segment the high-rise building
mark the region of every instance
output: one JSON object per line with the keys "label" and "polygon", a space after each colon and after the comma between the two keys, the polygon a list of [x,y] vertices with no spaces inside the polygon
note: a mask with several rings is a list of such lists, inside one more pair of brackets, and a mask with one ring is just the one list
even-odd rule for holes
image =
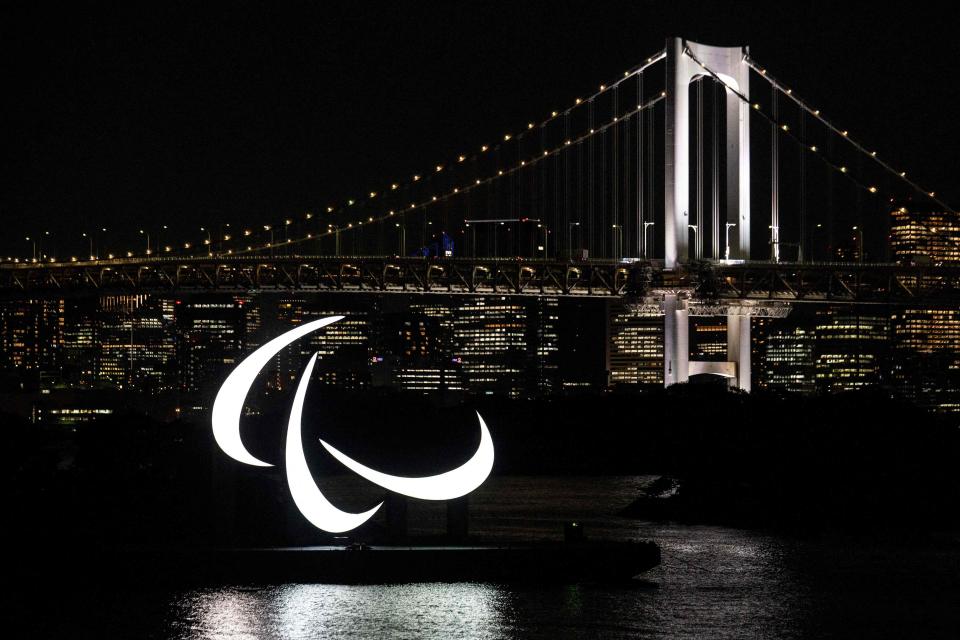
{"label": "high-rise building", "polygon": [[524,397],[531,394],[536,387],[535,365],[536,345],[529,329],[531,320],[526,301],[517,297],[495,296],[457,297],[454,307],[454,356],[461,364],[464,387],[469,393],[506,395],[512,397]]}
{"label": "high-rise building", "polygon": [[[446,321],[451,311],[448,305],[428,305],[426,311],[419,305],[412,305],[409,309],[383,315],[381,335],[376,355],[372,357],[374,364],[382,367],[386,374],[383,384],[402,390],[430,394],[462,391],[460,367],[453,356],[452,322]],[[439,307],[442,313],[436,313]]]}
{"label": "high-rise building", "polygon": [[850,306],[844,307],[828,307],[817,312],[816,321],[814,349],[815,372],[817,389],[822,392],[833,392],[854,390],[884,383],[885,359],[889,345],[889,316],[879,311],[866,311]]}
{"label": "high-rise building", "polygon": [[235,364],[240,361],[245,351],[246,316],[243,304],[229,296],[210,295],[195,298],[175,300],[175,309],[179,387],[187,402],[183,409],[189,412],[202,411],[211,406],[217,388]]}
{"label": "high-rise building", "polygon": [[702,361],[727,361],[727,321],[725,316],[698,316],[690,319],[689,332],[690,359]]}
{"label": "high-rise building", "polygon": [[[940,411],[960,412],[960,312],[950,308],[927,308],[897,309],[891,316],[892,338],[892,382],[898,393],[920,405]],[[912,211],[904,206],[891,211],[891,251],[896,262],[903,264],[920,264],[941,265],[960,261],[960,216],[950,212]],[[926,277],[922,285],[934,287],[940,284],[938,277]]]}
{"label": "high-rise building", "polygon": [[894,260],[902,264],[918,263],[929,264],[939,264],[960,261],[960,216],[950,212],[925,212],[911,211],[906,207],[900,207],[891,212],[890,244]]}
{"label": "high-rise building", "polygon": [[537,395],[550,395],[559,391],[560,387],[559,374],[559,354],[560,342],[559,303],[557,298],[551,297],[537,297],[535,301],[535,330],[536,334],[533,338],[536,351],[537,383]]}
{"label": "high-rise building", "polygon": [[169,302],[143,295],[121,295],[101,297],[97,338],[99,353],[97,368],[97,385],[120,389],[129,389],[153,393],[162,393],[175,390],[176,385],[175,367],[176,363],[175,329],[169,319],[171,315]]}
{"label": "high-rise building", "polygon": [[608,316],[609,320],[609,337],[607,347],[608,354],[609,384],[613,386],[625,384],[640,384],[663,385],[663,317],[660,313],[617,301],[610,304]]}
{"label": "high-rise building", "polygon": [[0,304],[0,342],[2,342],[3,364],[6,369],[33,376],[37,382],[42,374],[58,374],[62,364],[62,324],[64,301],[58,299],[9,300]]}
{"label": "high-rise building", "polygon": [[61,380],[64,384],[71,387],[89,388],[95,385],[99,366],[99,330],[98,315],[99,301],[91,298],[66,300],[62,320],[63,352]]}
{"label": "high-rise building", "polygon": [[943,412],[960,412],[960,310],[953,308],[925,309],[900,309],[891,314],[892,336],[892,352],[891,356],[892,384],[898,393],[919,405]]}
{"label": "high-rise building", "polygon": [[300,296],[279,298],[276,307],[276,318],[282,331],[307,322],[330,316],[341,315],[342,319],[291,344],[277,356],[277,367],[281,388],[297,380],[308,360],[314,353],[318,354],[313,376],[319,384],[349,390],[359,390],[371,385],[372,336],[375,332],[374,321],[378,317],[376,300],[363,297],[339,297],[332,300],[328,297],[310,299]]}
{"label": "high-rise building", "polygon": [[559,309],[559,338],[558,367],[561,392],[567,394],[601,391],[608,386],[611,366],[609,361],[610,349],[609,328],[610,319],[609,300],[599,303],[595,300],[567,297],[560,300]]}
{"label": "high-rise building", "polygon": [[803,394],[813,394],[816,388],[814,353],[814,332],[808,328],[800,326],[786,328],[774,329],[765,337],[761,387]]}

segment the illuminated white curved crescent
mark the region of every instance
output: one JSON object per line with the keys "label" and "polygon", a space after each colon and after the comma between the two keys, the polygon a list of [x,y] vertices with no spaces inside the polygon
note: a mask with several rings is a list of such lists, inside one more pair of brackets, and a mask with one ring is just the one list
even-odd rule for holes
{"label": "illuminated white curved crescent", "polygon": [[405,496],[427,500],[447,500],[462,497],[480,486],[490,474],[494,460],[494,451],[491,437],[488,428],[478,412],[481,435],[479,447],[472,457],[460,467],[434,476],[418,477],[409,477],[390,475],[372,469],[352,459],[321,439],[321,443],[327,451],[348,468],[360,476],[386,489]]}
{"label": "illuminated white curved crescent", "polygon": [[[274,466],[249,454],[240,439],[239,421],[245,399],[258,374],[279,351],[302,336],[338,321],[345,316],[331,316],[303,324],[271,340],[248,356],[232,371],[219,390],[212,409],[212,425],[216,442],[227,455],[242,463],[264,467]],[[300,378],[288,422],[285,456],[287,482],[296,506],[310,523],[325,531],[336,533],[352,530],[370,519],[384,503],[360,514],[340,510],[328,501],[314,481],[306,462],[302,439],[302,412],[307,389],[318,355],[314,353]],[[477,488],[491,474],[494,458],[492,439],[485,423],[478,413],[481,435],[479,447],[468,461],[456,469],[433,476],[421,477],[394,476],[374,470],[350,458],[324,441],[319,440],[329,453],[360,476],[386,489],[405,496],[429,500],[447,500],[462,497]]]}
{"label": "illuminated white curved crescent", "polygon": [[237,461],[254,466],[269,467],[274,465],[256,458],[248,452],[241,441],[239,423],[245,398],[258,374],[274,355],[290,343],[307,334],[342,319],[345,316],[330,316],[301,325],[271,340],[256,350],[241,362],[230,374],[221,387],[214,402],[212,410],[212,424],[214,436],[217,443],[226,454]]}
{"label": "illuminated white curved crescent", "polygon": [[301,423],[304,400],[317,357],[314,353],[302,375],[295,394],[288,424],[285,453],[286,475],[289,488],[295,504],[306,519],[318,528],[331,533],[339,533],[351,530],[361,525],[376,513],[383,503],[365,512],[356,514],[340,510],[329,502],[317,486],[308,467],[304,454]]}

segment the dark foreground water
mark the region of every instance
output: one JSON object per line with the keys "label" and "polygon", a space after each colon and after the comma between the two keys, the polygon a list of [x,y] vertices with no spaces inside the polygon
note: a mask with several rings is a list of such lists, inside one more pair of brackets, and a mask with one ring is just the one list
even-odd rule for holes
{"label": "dark foreground water", "polygon": [[[631,500],[647,478],[506,478],[493,478],[471,499],[472,532],[528,539],[559,536],[564,520],[582,520],[593,537],[612,539],[651,538],[662,544],[663,564],[635,585],[513,586],[471,583],[352,586],[315,584],[249,585],[183,590],[151,588],[149,575],[139,589],[61,589],[56,575],[41,591],[29,593],[7,613],[6,627],[21,630],[15,637],[195,638],[681,638],[960,638],[960,535],[927,539],[824,536],[799,538],[721,527],[650,524],[618,518],[611,513]],[[428,503],[411,506],[411,518],[425,531],[440,527],[443,512]],[[344,478],[330,491],[347,502],[361,501],[363,491]]]}

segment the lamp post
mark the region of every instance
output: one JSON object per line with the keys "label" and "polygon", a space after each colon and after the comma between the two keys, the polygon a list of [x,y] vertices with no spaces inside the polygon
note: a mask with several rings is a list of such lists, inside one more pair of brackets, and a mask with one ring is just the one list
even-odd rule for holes
{"label": "lamp post", "polygon": [[340,243],[340,235],[341,227],[335,225],[329,224],[328,229],[334,232],[335,236],[335,250],[334,255],[339,256],[341,244]]}
{"label": "lamp post", "polygon": [[263,225],[263,230],[270,233],[270,240],[268,245],[270,249],[271,258],[274,254],[274,233],[272,225]]}
{"label": "lamp post", "polygon": [[476,227],[471,227],[470,222],[465,222],[465,228],[469,231],[471,246],[471,257],[476,257]]}
{"label": "lamp post", "polygon": [[144,231],[146,230],[140,228],[139,233],[146,236],[146,255],[149,256],[152,254],[151,244],[150,237],[150,233]]}
{"label": "lamp post", "polygon": [[649,222],[643,222],[643,258],[649,258],[649,243],[647,237],[647,229],[651,226],[655,225],[655,222],[651,221]]}
{"label": "lamp post", "polygon": [[406,247],[405,226],[400,223],[395,223],[395,225],[399,230],[399,234],[398,239],[399,243],[398,256],[402,257],[405,255]]}
{"label": "lamp post", "polygon": [[93,236],[84,232],[82,236],[88,238],[89,248],[89,260],[93,261],[95,258],[93,242]]}
{"label": "lamp post", "polygon": [[698,231],[698,226],[693,224],[688,224],[688,228],[694,232],[694,256],[695,260],[700,260],[700,247]]}
{"label": "lamp post", "polygon": [[853,226],[852,229],[855,233],[854,240],[858,240],[858,262],[862,264],[864,260],[863,241],[863,230],[857,226]]}
{"label": "lamp post", "polygon": [[622,243],[622,226],[617,224],[612,224],[612,238],[614,246],[614,259],[619,262],[620,259],[620,246]]}
{"label": "lamp post", "polygon": [[30,242],[32,245],[32,262],[37,262],[37,244],[36,240],[28,236],[24,238],[26,242]]}
{"label": "lamp post", "polygon": [[543,243],[539,248],[543,255],[543,259],[546,260],[548,251],[548,234],[549,232],[547,226],[541,223],[538,223],[537,228],[542,229],[543,233]]}
{"label": "lamp post", "polygon": [[44,231],[43,235],[40,236],[39,240],[38,251],[40,260],[43,261],[46,256],[43,251],[43,243],[44,237],[50,237],[51,233],[48,231]]}
{"label": "lamp post", "polygon": [[582,226],[580,222],[569,222],[568,225],[568,257],[572,260],[573,256],[572,230],[574,226],[578,227]]}
{"label": "lamp post", "polygon": [[731,228],[737,226],[737,223],[733,223],[727,222],[725,230],[725,250],[724,259],[729,261],[730,257],[730,243],[729,234]]}

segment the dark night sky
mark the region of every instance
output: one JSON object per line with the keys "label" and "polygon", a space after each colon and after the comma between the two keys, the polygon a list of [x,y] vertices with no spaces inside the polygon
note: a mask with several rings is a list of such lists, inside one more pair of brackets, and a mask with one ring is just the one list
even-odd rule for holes
{"label": "dark night sky", "polygon": [[835,2],[697,3],[636,1],[616,4],[453,2],[433,7],[423,3],[312,2],[281,10],[267,4],[240,3],[221,12],[196,13],[193,3],[72,9],[34,5],[15,14],[4,8],[2,34],[5,118],[2,217],[8,230],[4,251],[27,253],[21,236],[48,228],[72,238],[94,226],[133,228],[162,219],[176,228],[227,221],[249,225],[311,210],[402,178],[562,107],[661,48],[668,34],[716,44],[750,44],[752,54],[803,96],[895,164],[960,207],[955,150],[960,147],[960,121],[954,116],[960,95],[954,69],[957,24],[951,16],[907,2],[892,11],[874,4],[838,10]]}

